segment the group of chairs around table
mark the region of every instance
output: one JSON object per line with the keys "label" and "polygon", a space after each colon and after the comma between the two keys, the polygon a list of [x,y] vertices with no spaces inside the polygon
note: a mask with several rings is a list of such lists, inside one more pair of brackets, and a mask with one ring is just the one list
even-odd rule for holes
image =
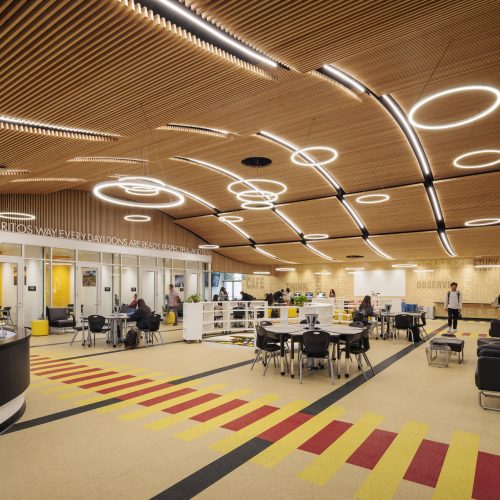
{"label": "group of chairs around table", "polygon": [[[392,335],[395,340],[397,335],[398,337],[401,331],[406,333],[406,338],[414,343],[421,340],[428,341],[429,337],[425,329],[427,323],[426,318],[426,313],[422,312],[417,318],[411,315],[403,313],[397,314],[393,317],[392,328]],[[358,313],[354,313],[354,321],[362,321],[363,319],[361,314],[361,319],[356,318]],[[417,327],[419,336],[421,338],[417,338],[415,330],[411,327]],[[381,332],[383,337],[385,332]],[[390,318],[388,318],[389,322]]]}
{"label": "group of chairs around table", "polygon": [[[329,348],[332,342],[332,338],[329,332],[318,329],[304,331],[299,341],[299,350],[298,355],[300,384],[303,379],[304,363],[308,360],[311,365],[326,360],[333,385],[334,382],[334,362],[340,363],[343,354],[349,361],[352,355],[357,359],[358,367],[367,381],[368,377],[362,363],[364,359],[374,376],[375,372],[366,353],[370,350],[370,333],[371,325],[353,322],[351,326],[363,328],[358,339],[350,343],[348,355],[345,336],[341,335],[334,339],[332,355]],[[256,328],[256,356],[252,365],[251,370],[260,357],[265,368],[263,374],[264,376],[272,359],[276,367],[276,359],[280,354],[280,338],[265,329],[273,324],[268,321],[262,321]],[[290,352],[290,347],[287,340],[285,344],[285,359],[288,370],[288,356]],[[307,320],[302,320],[299,324],[307,324]],[[336,346],[338,357],[334,356]],[[320,325],[320,321],[316,321],[316,325]],[[339,366],[338,364],[338,375],[340,378]]]}

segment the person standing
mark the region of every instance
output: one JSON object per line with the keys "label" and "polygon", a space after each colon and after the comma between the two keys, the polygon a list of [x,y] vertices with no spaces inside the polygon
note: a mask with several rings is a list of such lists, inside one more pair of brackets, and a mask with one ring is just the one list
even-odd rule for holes
{"label": "person standing", "polygon": [[446,293],[444,301],[444,307],[448,314],[448,332],[453,333],[457,331],[457,325],[460,312],[462,308],[463,301],[461,292],[457,290],[458,286],[457,282],[452,282],[450,285],[451,290]]}
{"label": "person standing", "polygon": [[174,312],[174,318],[175,316],[174,322],[172,326],[177,326],[178,318],[178,306],[180,303],[180,298],[172,283],[169,286],[169,293],[167,297],[167,301],[166,308],[167,319],[168,319],[168,315],[170,311]]}

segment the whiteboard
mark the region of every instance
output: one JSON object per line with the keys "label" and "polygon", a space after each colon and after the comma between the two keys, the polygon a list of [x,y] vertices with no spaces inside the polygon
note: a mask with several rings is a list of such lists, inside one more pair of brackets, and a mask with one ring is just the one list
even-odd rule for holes
{"label": "whiteboard", "polygon": [[354,275],[354,296],[361,296],[370,295],[373,293],[380,293],[381,296],[394,297],[404,297],[406,286],[406,270],[376,270],[374,271],[364,271]]}

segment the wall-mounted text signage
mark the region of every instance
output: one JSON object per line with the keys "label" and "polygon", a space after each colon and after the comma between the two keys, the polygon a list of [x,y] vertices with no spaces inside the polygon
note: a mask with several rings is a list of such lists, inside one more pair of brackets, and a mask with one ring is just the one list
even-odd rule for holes
{"label": "wall-mounted text signage", "polygon": [[137,290],[137,288],[136,287],[132,287],[131,290],[132,292],[136,292]]}
{"label": "wall-mounted text signage", "polygon": [[36,286],[28,286],[28,291],[36,291]]}
{"label": "wall-mounted text signage", "polygon": [[111,291],[111,287],[105,287],[104,290],[106,292],[110,292]]}

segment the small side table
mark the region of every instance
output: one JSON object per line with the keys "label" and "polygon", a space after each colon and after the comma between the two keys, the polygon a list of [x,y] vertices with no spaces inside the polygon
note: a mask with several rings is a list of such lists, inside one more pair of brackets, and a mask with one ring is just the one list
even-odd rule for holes
{"label": "small side table", "polygon": [[45,336],[49,334],[49,324],[48,320],[32,320],[31,324],[31,328],[32,336]]}
{"label": "small side table", "polygon": [[454,352],[458,354],[458,361],[460,365],[464,359],[464,340],[455,338],[445,337],[440,337],[438,338],[432,339],[430,344],[432,349],[432,346],[440,346],[445,345],[449,347],[452,353]]}

